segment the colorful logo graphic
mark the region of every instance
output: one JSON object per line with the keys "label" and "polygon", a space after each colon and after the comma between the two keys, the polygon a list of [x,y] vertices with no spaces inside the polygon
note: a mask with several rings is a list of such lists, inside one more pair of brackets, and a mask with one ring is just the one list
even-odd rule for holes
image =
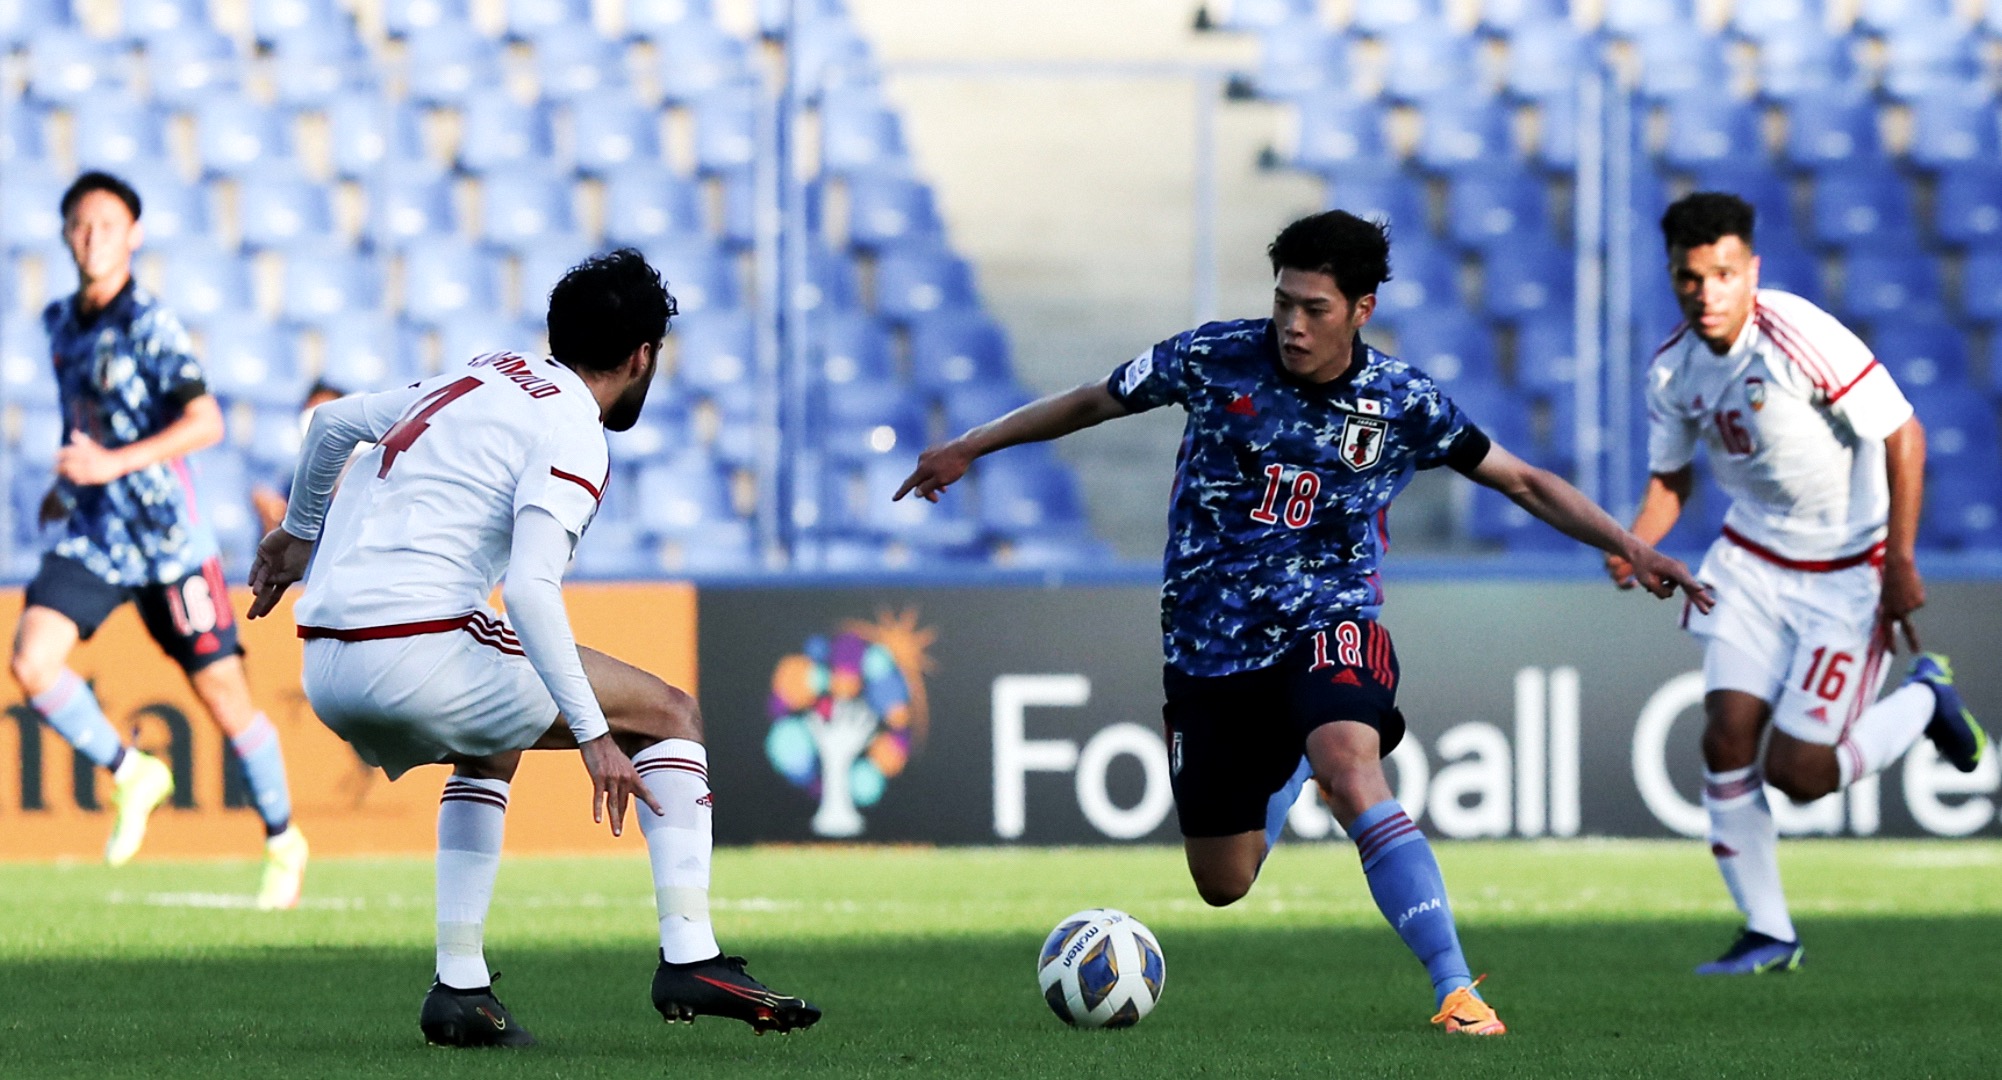
{"label": "colorful logo graphic", "polygon": [[774,669],[768,712],[773,724],[764,743],[768,759],[780,774],[821,801],[810,825],[815,835],[834,838],[859,836],[866,826],[859,809],[876,804],[922,745],[929,720],[923,677],[932,669],[928,653],[936,632],[918,627],[915,610],[895,614],[880,612],[876,622],[848,621],[835,636],[815,635],[807,639],[801,652],[783,656]]}

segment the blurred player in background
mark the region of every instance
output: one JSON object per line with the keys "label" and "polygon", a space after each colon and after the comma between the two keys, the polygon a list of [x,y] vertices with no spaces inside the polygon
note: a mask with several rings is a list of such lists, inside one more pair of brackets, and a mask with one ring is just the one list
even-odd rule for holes
{"label": "blurred player in background", "polygon": [[[700,712],[693,698],[644,671],[575,644],[560,581],[611,476],[605,430],[625,431],[638,420],[675,305],[656,273],[635,251],[621,250],[572,268],[551,293],[547,318],[552,360],[493,353],[404,389],[340,398],[315,410],[283,525],[262,541],[250,581],[257,594],[248,617],[262,617],[312,561],[312,574],[295,613],[305,646],[303,684],[318,717],[393,780],[418,764],[450,762],[438,817],[436,977],[419,1017],[427,1041],[446,1046],[529,1046],[535,1041],[493,996],[482,933],[496,878],[511,782],[524,749],[576,749],[594,785],[593,814],[620,835],[628,798],[634,798],[654,875],[660,942],[652,1003],[670,1021],[713,1015],[743,1020],[759,1031],[805,1028],[821,1014],[802,999],[776,994],[746,973],[743,959],[721,955],[708,918],[712,808]],[[485,602],[503,576],[508,623],[491,614]],[[374,442],[344,481],[353,449]]]}
{"label": "blurred player in background", "polygon": [[1376,904],[1432,977],[1437,1022],[1449,1032],[1498,1036],[1506,1027],[1478,993],[1461,950],[1439,867],[1424,836],[1393,799],[1380,763],[1406,732],[1394,699],[1400,670],[1389,635],[1377,620],[1383,597],[1377,567],[1384,549],[1383,512],[1416,470],[1447,466],[1499,491],[1566,534],[1631,561],[1650,590],[1666,597],[1679,585],[1707,605],[1685,567],[1637,540],[1568,483],[1494,445],[1422,371],[1364,345],[1358,333],[1374,311],[1376,289],[1391,275],[1385,228],[1339,210],[1295,221],[1269,247],[1276,284],[1272,318],[1206,324],[1161,343],[1117,368],[1108,379],[1044,398],[925,452],[896,497],[912,492],[933,501],[980,456],[1024,442],[1054,439],[1107,420],[1175,403],[1189,413],[1171,504],[1163,596],[1165,715],[1174,795],[1192,879],[1207,903],[1226,906],[1248,893],[1309,771],[1359,852]]}
{"label": "blurred player in background", "polygon": [[37,712],[85,757],[113,773],[116,814],[105,858],[114,867],[128,862],[140,848],[150,813],[173,794],[174,780],[166,764],[125,743],[104,715],[90,686],[65,665],[70,653],[126,601],[134,601],[151,636],[180,667],[241,765],[266,831],[266,860],[257,902],[261,908],[290,908],[298,903],[308,854],[305,840],[294,824],[279,734],[251,700],[215,537],[195,501],[186,456],[223,438],[223,417],[179,319],[132,281],[131,259],[143,240],[139,194],[117,177],[93,171],[78,178],[61,199],[65,236],[80,278],[76,294],[50,304],[44,312],[68,438],[56,459],[57,481],[43,507],[44,523],[61,523],[63,533],[28,586],[12,653],[12,675]]}
{"label": "blurred player in background", "polygon": [[[1916,653],[1921,645],[1909,618],[1926,600],[1914,556],[1925,468],[1925,432],[1899,387],[1866,345],[1828,314],[1800,296],[1758,287],[1753,207],[1735,196],[1706,191],[1672,204],[1662,219],[1672,284],[1686,321],[1658,351],[1647,375],[1650,479],[1632,532],[1652,544],[1670,532],[1692,490],[1694,451],[1702,443],[1731,508],[1697,575],[1718,597],[1713,611],[1687,611],[1683,625],[1704,644],[1706,728],[1702,740],[1711,849],[1747,927],[1721,957],[1696,969],[1702,974],[1749,974],[1796,969],[1804,955],[1785,903],[1776,857],[1776,828],[1764,790],[1767,781],[1798,802],[1819,799],[1883,770],[1925,734],[1960,771],[1973,771],[1984,753],[1987,737],[1958,697],[1945,656],[1919,654],[1903,687],[1875,702],[1898,631]],[[1615,554],[1606,561],[1615,582],[1631,587],[1633,566]],[[1773,729],[1760,771],[1759,744],[1769,721]]]}

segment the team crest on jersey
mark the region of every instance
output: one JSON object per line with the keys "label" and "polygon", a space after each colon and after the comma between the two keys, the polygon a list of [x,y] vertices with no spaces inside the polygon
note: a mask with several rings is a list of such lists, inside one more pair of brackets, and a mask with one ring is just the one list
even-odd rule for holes
{"label": "team crest on jersey", "polygon": [[1756,376],[1749,376],[1745,382],[1745,391],[1751,409],[1756,412],[1762,410],[1766,400],[1766,387],[1763,378]]}
{"label": "team crest on jersey", "polygon": [[1386,420],[1350,414],[1345,419],[1340,446],[1340,459],[1353,470],[1360,471],[1373,466],[1381,457],[1388,426]]}

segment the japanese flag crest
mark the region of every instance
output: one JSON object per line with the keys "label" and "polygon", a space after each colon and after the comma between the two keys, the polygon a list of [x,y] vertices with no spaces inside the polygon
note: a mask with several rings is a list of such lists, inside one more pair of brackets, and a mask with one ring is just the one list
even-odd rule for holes
{"label": "japanese flag crest", "polygon": [[1380,458],[1389,423],[1381,418],[1349,414],[1345,419],[1340,444],[1340,457],[1344,464],[1358,472],[1373,466]]}
{"label": "japanese flag crest", "polygon": [[1748,402],[1752,410],[1756,412],[1762,410],[1766,400],[1766,386],[1762,377],[1756,376],[1749,376],[1745,382],[1745,391]]}

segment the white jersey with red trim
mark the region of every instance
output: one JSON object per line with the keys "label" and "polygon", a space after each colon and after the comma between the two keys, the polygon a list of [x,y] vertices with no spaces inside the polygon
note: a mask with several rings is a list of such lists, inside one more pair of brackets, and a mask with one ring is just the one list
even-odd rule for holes
{"label": "white jersey with red trim", "polygon": [[1730,349],[1719,356],[1685,326],[1660,348],[1648,372],[1646,398],[1650,414],[1649,469],[1668,474],[1690,463],[1700,440],[1719,483],[1732,500],[1725,528],[1784,558],[1806,562],[1838,559],[1865,551],[1885,537],[1889,503],[1883,440],[1913,415],[1912,407],[1870,349],[1832,316],[1797,295],[1764,288],[1757,293],[1753,314]]}
{"label": "white jersey with red trim", "polygon": [[[377,445],[356,457],[332,499],[295,617],[301,628],[356,630],[451,619],[481,612],[509,565],[516,514],[531,506],[547,510],[575,539],[582,536],[596,511],[609,475],[608,449],[597,403],[579,375],[561,364],[499,352],[402,389],[362,397],[365,426]],[[482,617],[483,629],[518,650],[505,626]]]}

